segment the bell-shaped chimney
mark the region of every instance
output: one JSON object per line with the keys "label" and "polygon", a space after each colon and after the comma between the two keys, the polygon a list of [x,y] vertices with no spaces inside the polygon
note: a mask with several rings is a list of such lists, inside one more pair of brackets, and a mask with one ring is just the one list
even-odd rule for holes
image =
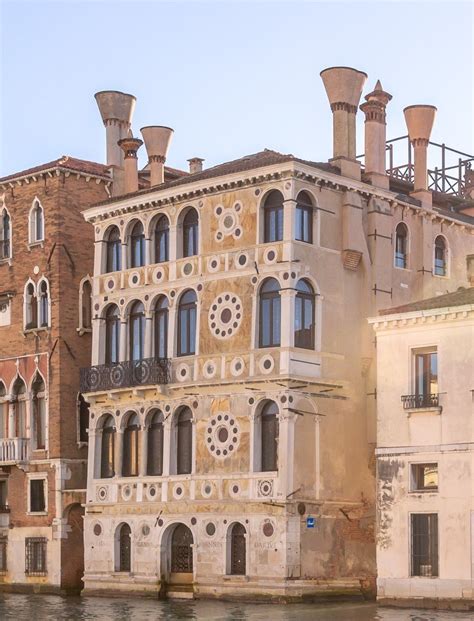
{"label": "bell-shaped chimney", "polygon": [[118,141],[127,137],[131,126],[131,122],[136,100],[136,98],[132,95],[116,91],[101,91],[95,94],[95,98],[106,130],[106,150],[107,154],[106,161],[108,165],[122,167],[124,162],[123,151],[118,145]]}
{"label": "bell-shaped chimney", "polygon": [[147,126],[140,129],[146,147],[150,169],[150,185],[155,186],[164,182],[164,166],[168,150],[174,130],[168,127],[162,126]]}
{"label": "bell-shaped chimney", "polygon": [[421,200],[431,201],[431,196],[428,192],[427,161],[427,151],[430,137],[437,109],[436,107],[429,105],[413,105],[404,109],[404,114],[410,141],[414,150],[414,194],[419,193]]}

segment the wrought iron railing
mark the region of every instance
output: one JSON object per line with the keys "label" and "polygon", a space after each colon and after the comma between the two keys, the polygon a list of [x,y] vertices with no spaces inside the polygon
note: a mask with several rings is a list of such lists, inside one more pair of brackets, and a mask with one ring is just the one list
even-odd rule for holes
{"label": "wrought iron railing", "polygon": [[439,406],[439,394],[416,394],[414,395],[403,395],[401,399],[404,409],[417,409],[435,407]]}
{"label": "wrought iron railing", "polygon": [[150,358],[134,361],[126,361],[115,364],[103,365],[99,365],[80,369],[80,389],[82,393],[88,393],[103,390],[107,390],[148,385],[162,385],[170,382],[171,368],[171,360],[166,358]]}

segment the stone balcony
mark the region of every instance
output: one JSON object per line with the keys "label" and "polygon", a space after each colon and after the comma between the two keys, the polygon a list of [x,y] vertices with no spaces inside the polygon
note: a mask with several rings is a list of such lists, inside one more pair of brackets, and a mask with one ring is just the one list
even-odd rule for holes
{"label": "stone balcony", "polygon": [[125,361],[114,364],[110,364],[98,365],[81,369],[80,374],[80,389],[82,393],[89,393],[99,391],[107,391],[122,388],[167,384],[170,380],[170,360],[163,358],[148,358],[135,361]]}
{"label": "stone balcony", "polygon": [[0,440],[0,464],[11,464],[29,461],[30,453],[29,439],[23,438],[4,438]]}

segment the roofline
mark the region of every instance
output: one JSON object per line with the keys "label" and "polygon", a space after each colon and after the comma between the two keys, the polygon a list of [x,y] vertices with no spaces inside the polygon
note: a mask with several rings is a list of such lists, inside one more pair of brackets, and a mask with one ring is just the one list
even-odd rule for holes
{"label": "roofline", "polygon": [[7,186],[14,183],[31,178],[40,177],[53,172],[64,172],[75,173],[82,176],[97,178],[112,183],[112,178],[107,175],[102,175],[95,173],[88,172],[65,166],[62,164],[57,164],[57,165],[34,172],[9,176],[0,179],[0,187]]}
{"label": "roofline", "polygon": [[[467,313],[474,312],[474,304],[465,304],[461,305],[449,306],[413,311],[408,311],[390,314],[388,315],[380,315],[367,318],[368,323],[372,325],[376,324],[382,324],[395,321],[414,319],[418,319],[426,317],[456,313]],[[408,323],[402,327],[411,327]],[[451,318],[447,317],[444,319],[448,320]]]}

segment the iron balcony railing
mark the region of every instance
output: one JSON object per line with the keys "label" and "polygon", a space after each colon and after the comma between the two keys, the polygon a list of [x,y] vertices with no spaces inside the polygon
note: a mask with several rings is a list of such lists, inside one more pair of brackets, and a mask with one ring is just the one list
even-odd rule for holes
{"label": "iron balcony railing", "polygon": [[439,407],[439,394],[416,394],[414,395],[403,395],[401,399],[404,409],[419,409],[424,408]]}
{"label": "iron balcony railing", "polygon": [[126,361],[114,364],[109,364],[99,365],[80,369],[80,389],[82,393],[87,393],[104,390],[108,390],[148,385],[162,385],[170,382],[171,370],[171,360],[167,358],[150,358],[134,361]]}

